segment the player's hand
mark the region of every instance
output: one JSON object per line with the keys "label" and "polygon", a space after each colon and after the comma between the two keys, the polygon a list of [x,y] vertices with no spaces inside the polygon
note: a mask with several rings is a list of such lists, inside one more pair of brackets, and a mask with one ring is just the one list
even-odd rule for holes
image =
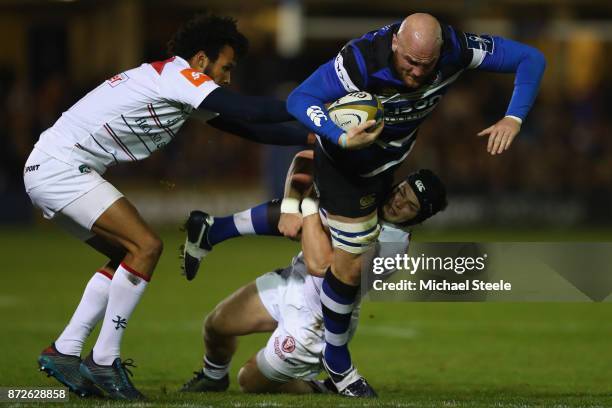
{"label": "player's hand", "polygon": [[341,136],[339,143],[342,148],[352,150],[365,148],[373,143],[380,135],[384,127],[384,123],[383,121],[374,129],[369,132],[367,130],[376,124],[376,120],[369,120],[349,130]]}
{"label": "player's hand", "polygon": [[476,135],[481,136],[489,136],[487,150],[491,155],[500,154],[509,148],[514,139],[519,132],[522,125],[517,120],[510,117],[505,117],[493,125],[483,130]]}
{"label": "player's hand", "polygon": [[279,222],[278,227],[279,231],[285,236],[293,240],[299,240],[301,237],[302,219],[302,215],[299,213],[281,213]]}

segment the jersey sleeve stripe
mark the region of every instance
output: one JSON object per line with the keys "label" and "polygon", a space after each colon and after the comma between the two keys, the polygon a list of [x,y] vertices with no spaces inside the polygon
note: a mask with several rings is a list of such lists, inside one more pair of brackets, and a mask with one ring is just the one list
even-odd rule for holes
{"label": "jersey sleeve stripe", "polygon": [[134,161],[137,161],[136,157],[133,155],[129,149],[120,139],[115,133],[112,128],[108,125],[109,124],[105,122],[104,127],[107,132],[111,137],[121,148],[127,155],[128,157]]}
{"label": "jersey sleeve stripe", "polygon": [[147,106],[152,118],[158,127],[166,132],[171,138],[172,139],[174,139],[175,134],[174,133],[170,128],[163,126],[157,114],[156,113],[154,108],[152,104],[148,104]]}
{"label": "jersey sleeve stripe", "polygon": [[139,140],[145,147],[149,153],[153,153],[152,152],[147,145],[140,136],[140,135],[137,134],[129,124],[125,118],[124,115],[121,115],[121,117],[123,121],[130,130]]}
{"label": "jersey sleeve stripe", "polygon": [[344,88],[348,92],[353,92],[360,90],[356,86],[352,81],[344,65],[342,53],[339,53],[334,61],[334,65],[335,71],[340,82]]}

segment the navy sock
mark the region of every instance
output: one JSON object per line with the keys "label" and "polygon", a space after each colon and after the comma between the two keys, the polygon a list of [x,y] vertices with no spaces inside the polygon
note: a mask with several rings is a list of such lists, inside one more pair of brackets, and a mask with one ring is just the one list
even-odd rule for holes
{"label": "navy sock", "polygon": [[249,209],[226,217],[214,217],[214,222],[208,234],[208,241],[213,246],[228,239],[240,236],[249,235],[259,235],[278,236],[282,235],[278,230],[278,224],[280,217],[280,200],[273,200]]}
{"label": "navy sock", "polygon": [[324,356],[327,367],[336,373],[343,374],[352,367],[351,357],[347,346],[348,341],[350,324],[355,301],[357,297],[359,286],[354,286],[348,285],[342,282],[335,277],[329,268],[326,273],[322,286],[321,298],[323,318],[325,327],[325,336],[326,344]]}

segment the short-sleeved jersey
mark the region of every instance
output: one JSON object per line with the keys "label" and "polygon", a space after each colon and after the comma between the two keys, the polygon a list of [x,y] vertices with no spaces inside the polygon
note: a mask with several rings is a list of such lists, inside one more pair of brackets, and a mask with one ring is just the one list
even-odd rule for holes
{"label": "short-sleeved jersey", "polygon": [[493,54],[495,45],[495,38],[487,35],[477,35],[461,32],[448,25],[442,24],[443,45],[437,66],[429,82],[416,89],[407,88],[393,67],[392,37],[399,29],[401,23],[396,23],[368,33],[362,37],[348,42],[331,63],[340,83],[346,92],[367,91],[377,96],[382,102],[384,109],[385,128],[376,143],[366,149],[346,151],[327,140],[320,139],[324,148],[337,163],[359,163],[364,176],[373,176],[397,165],[408,155],[416,139],[418,127],[435,108],[449,88],[466,69],[478,68],[488,54]]}
{"label": "short-sleeved jersey", "polygon": [[[42,133],[36,147],[50,155],[67,163],[84,163],[101,173],[114,164],[144,159],[173,140],[187,118],[218,85],[209,77],[192,69],[184,59],[176,56],[164,61],[143,64],[136,68],[120,73],[105,81],[81,99],[63,114],[52,127]],[[212,112],[202,112],[198,111],[202,119],[207,120],[217,116]]]}

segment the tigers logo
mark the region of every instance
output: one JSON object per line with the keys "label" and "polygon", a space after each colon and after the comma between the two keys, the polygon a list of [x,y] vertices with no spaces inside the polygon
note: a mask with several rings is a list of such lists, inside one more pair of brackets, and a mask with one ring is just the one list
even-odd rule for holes
{"label": "tigers logo", "polygon": [[183,69],[180,73],[190,82],[195,86],[198,87],[204,83],[204,82],[212,80],[211,78],[204,74],[193,69],[189,68],[185,69]]}
{"label": "tigers logo", "polygon": [[295,340],[292,336],[288,336],[283,340],[282,345],[282,350],[286,353],[290,353],[294,351],[295,349]]}

